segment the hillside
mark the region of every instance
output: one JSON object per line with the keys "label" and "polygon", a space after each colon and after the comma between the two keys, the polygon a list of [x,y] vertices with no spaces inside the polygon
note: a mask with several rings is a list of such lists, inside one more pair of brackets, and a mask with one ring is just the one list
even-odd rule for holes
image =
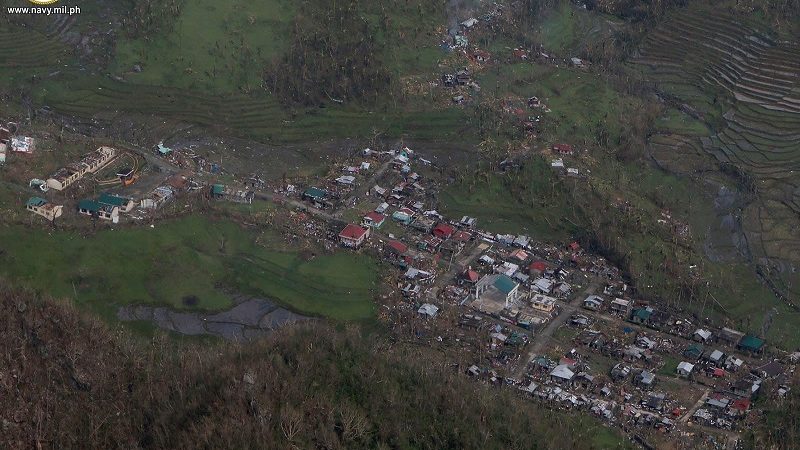
{"label": "hillside", "polygon": [[0,296],[0,307],[5,312],[0,323],[0,338],[7,349],[0,357],[0,448],[60,447],[65,448],[366,448],[473,449],[571,448],[576,449],[627,447],[619,436],[584,416],[567,417],[514,397],[510,391],[490,391],[456,374],[456,370],[416,350],[393,345],[380,337],[363,335],[354,328],[336,331],[327,327],[287,328],[265,340],[241,347],[224,344],[199,346],[157,338],[143,342],[78,314],[68,305],[36,299],[28,293],[4,291]]}
{"label": "hillside", "polygon": [[[747,16],[695,7],[676,11],[647,36],[634,62],[640,67],[646,79],[653,81],[664,95],[680,104],[685,111],[710,128],[708,132],[688,133],[684,130],[669,130],[654,136],[651,142],[653,155],[671,170],[678,172],[697,171],[736,185],[743,200],[739,217],[741,238],[732,229],[738,251],[744,259],[754,262],[780,295],[790,298],[796,297],[796,277],[790,268],[800,262],[800,223],[797,219],[800,208],[800,172],[797,160],[800,155],[800,86],[797,81],[800,74],[800,47],[796,42],[784,40],[763,24]],[[715,162],[710,165],[702,161],[707,154]]]}

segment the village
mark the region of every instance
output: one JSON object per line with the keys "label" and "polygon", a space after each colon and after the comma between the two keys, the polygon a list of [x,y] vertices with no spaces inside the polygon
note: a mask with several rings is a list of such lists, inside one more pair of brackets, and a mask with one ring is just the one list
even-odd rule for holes
{"label": "village", "polygon": [[[400,338],[452,352],[458,372],[479,382],[517,391],[521,396],[556,409],[585,411],[624,431],[643,447],[651,447],[652,436],[669,435],[722,448],[736,448],[740,432],[759,420],[761,400],[786,397],[800,357],[800,352],[788,353],[768,345],[762,334],[750,334],[687,312],[666,301],[642,301],[621,270],[577,241],[546,243],[522,234],[498,234],[482,229],[480,220],[469,216],[447,217],[438,211],[438,192],[447,182],[435,157],[418,153],[403,142],[351,151],[328,171],[332,176],[294,181],[265,181],[257,174],[234,174],[184,145],[167,146],[163,141],[148,149],[96,145],[75,161],[29,181],[30,198],[21,208],[56,225],[66,219],[135,226],[144,219],[166,218],[164,206],[192,196],[222,203],[252,204],[257,200],[280,206],[282,212],[305,222],[293,230],[332,252],[357,252],[372,255],[383,267],[391,294],[380,296],[379,318]],[[0,164],[38,152],[36,136],[27,136],[14,122],[0,128]],[[526,134],[536,136],[541,115],[550,112],[541,99],[504,100],[503,108]],[[542,151],[557,175],[577,179],[586,176],[579,162],[581,150],[572,144],[557,142]],[[442,74],[440,88],[446,89],[455,107],[470,101],[471,93],[481,90],[466,68]],[[469,45],[468,32],[480,22],[473,18],[462,22],[442,44],[450,50],[461,50],[478,65],[493,56]],[[515,47],[512,58],[551,60],[547,54],[534,55]],[[584,61],[573,57],[565,63],[581,70]],[[663,223],[672,219],[664,212]]]}
{"label": "village", "polygon": [[[138,153],[103,145],[48,177],[30,182],[31,197],[24,206],[30,213],[57,224],[69,214],[69,202],[76,218],[104,223],[136,222],[183,196],[201,196],[212,201],[251,204],[256,198],[279,205],[290,215],[299,211],[307,225],[296,230],[332,250],[372,254],[386,269],[392,293],[381,298],[380,318],[400,336],[458,353],[458,370],[478,381],[519,391],[522,396],[562,409],[585,410],[646,443],[651,432],[695,437],[715,436],[721,446],[733,446],[740,431],[758,417],[757,399],[786,396],[800,353],[789,354],[770,348],[762,337],[718,325],[660,303],[641,301],[618,269],[603,258],[584,250],[579,242],[545,243],[525,235],[497,234],[482,230],[479,220],[471,217],[446,217],[436,210],[437,192],[443,181],[436,163],[404,145],[378,150],[366,148],[352,153],[346,163],[333,168],[334,175],[305,185],[266,183],[252,176],[241,177],[238,185],[215,182],[223,168],[198,165],[189,171],[177,159],[187,150],[167,148],[161,143],[149,152]],[[12,137],[6,131],[3,144],[19,159],[34,151],[35,137]],[[72,200],[62,194],[90,178],[102,190],[84,190]],[[138,161],[152,161],[163,169],[157,173],[141,170],[147,164]],[[563,155],[565,146],[556,144],[551,151]]]}

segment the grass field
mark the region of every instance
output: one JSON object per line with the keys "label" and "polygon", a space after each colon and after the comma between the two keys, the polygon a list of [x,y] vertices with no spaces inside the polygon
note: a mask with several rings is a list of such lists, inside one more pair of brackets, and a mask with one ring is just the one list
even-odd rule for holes
{"label": "grass field", "polygon": [[[183,3],[182,11],[172,29],[159,35],[136,39],[122,38],[117,44],[112,73],[126,76],[130,81],[145,84],[218,92],[227,92],[253,89],[260,85],[263,68],[269,60],[282,54],[288,41],[291,21],[294,13],[294,3],[288,0],[265,0],[254,2],[239,0],[221,2],[210,0],[197,0]],[[144,70],[140,73],[130,72],[135,64],[140,64]]]}
{"label": "grass field", "polygon": [[154,229],[139,229],[122,231],[104,230],[89,238],[65,232],[49,232],[12,227],[0,228],[0,273],[29,287],[61,297],[69,297],[111,320],[119,306],[129,304],[158,304],[180,309],[217,310],[229,307],[230,303],[222,288],[270,298],[298,312],[325,316],[337,319],[361,319],[370,317],[373,311],[372,295],[377,278],[374,265],[369,258],[343,252],[305,260],[296,252],[283,250],[276,237],[267,232],[261,234],[245,230],[230,222],[216,222],[196,216],[157,225]]}
{"label": "grass field", "polygon": [[569,199],[564,188],[556,181],[548,163],[538,157],[526,164],[520,173],[511,175],[491,173],[484,179],[470,179],[449,185],[441,194],[442,209],[449,217],[459,217],[466,215],[478,218],[481,228],[498,233],[528,233],[538,239],[547,240],[566,240],[582,221],[570,207]]}

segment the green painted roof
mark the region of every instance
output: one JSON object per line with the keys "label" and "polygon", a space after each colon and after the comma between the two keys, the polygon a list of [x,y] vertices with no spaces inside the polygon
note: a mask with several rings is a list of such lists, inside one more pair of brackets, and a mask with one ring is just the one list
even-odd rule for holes
{"label": "green painted roof", "polygon": [[305,191],[303,195],[306,196],[311,197],[315,199],[323,199],[327,197],[327,192],[319,188],[315,187],[310,187]]}
{"label": "green painted roof", "polygon": [[695,355],[699,357],[701,355],[702,355],[704,349],[703,345],[699,344],[693,344],[689,346],[688,346],[684,353],[685,354]]}
{"label": "green painted roof", "polygon": [[643,320],[648,320],[652,314],[652,311],[649,310],[645,308],[639,308],[634,311],[634,316],[638,317]]}
{"label": "green painted roof", "polygon": [[27,201],[26,206],[39,207],[44,205],[48,203],[46,200],[39,197],[32,197]]}
{"label": "green painted roof", "polygon": [[129,199],[111,194],[103,193],[98,200],[98,203],[114,206],[121,207],[125,205],[129,202]]}
{"label": "green painted roof", "polygon": [[494,286],[505,294],[509,294],[511,292],[517,287],[517,283],[515,283],[512,279],[502,273],[494,282]]}
{"label": "green painted roof", "polygon": [[100,204],[97,202],[93,200],[81,200],[78,205],[79,210],[84,210],[92,212],[96,212],[100,210]]}
{"label": "green painted roof", "polygon": [[212,193],[216,195],[220,195],[224,194],[225,188],[225,186],[221,184],[214,184],[212,187]]}
{"label": "green painted roof", "polygon": [[760,350],[764,344],[764,340],[753,336],[747,336],[743,337],[739,345],[741,347],[750,350]]}

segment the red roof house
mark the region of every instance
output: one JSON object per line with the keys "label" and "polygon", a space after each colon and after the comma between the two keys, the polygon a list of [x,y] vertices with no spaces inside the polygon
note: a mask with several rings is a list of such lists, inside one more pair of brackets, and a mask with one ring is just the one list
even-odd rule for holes
{"label": "red roof house", "polygon": [[363,217],[363,224],[368,227],[379,228],[384,222],[386,219],[385,215],[372,211],[368,213]]}
{"label": "red roof house", "polygon": [[559,154],[564,155],[571,155],[574,153],[574,149],[572,145],[568,144],[562,144],[558,143],[560,144],[554,144],[552,147],[553,151],[554,151]]}
{"label": "red roof house", "polygon": [[545,262],[541,261],[536,261],[532,263],[531,263],[529,267],[529,272],[532,273],[536,273],[540,274],[546,271],[548,266]]}
{"label": "red roof house", "polygon": [[468,282],[473,284],[477,283],[480,277],[480,275],[475,271],[470,268],[469,268],[462,274],[464,279]]}
{"label": "red roof house", "polygon": [[455,240],[461,242],[467,242],[472,238],[472,234],[469,232],[461,230],[459,230],[451,237]]}
{"label": "red roof house", "polygon": [[345,246],[353,248],[359,248],[369,236],[369,230],[367,227],[366,229],[354,224],[349,224],[339,233],[340,242]]}
{"label": "red roof house", "polygon": [[446,239],[452,236],[455,232],[455,228],[447,223],[441,222],[434,227],[433,231],[433,235],[441,239]]}
{"label": "red roof house", "polygon": [[408,250],[408,246],[401,242],[396,240],[390,240],[385,248],[388,251],[396,254],[401,255],[405,254]]}

